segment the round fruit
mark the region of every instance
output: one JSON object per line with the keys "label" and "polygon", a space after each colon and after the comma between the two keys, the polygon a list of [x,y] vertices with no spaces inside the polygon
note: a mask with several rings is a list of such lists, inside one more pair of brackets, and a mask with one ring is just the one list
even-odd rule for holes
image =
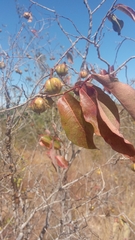
{"label": "round fruit", "polygon": [[39,113],[43,113],[46,109],[50,107],[50,104],[48,100],[41,97],[36,97],[35,100],[34,98],[30,104],[30,107],[34,112]]}
{"label": "round fruit", "polygon": [[88,72],[85,68],[84,70],[81,70],[80,73],[80,77],[82,78],[86,78],[88,76]]}
{"label": "round fruit", "polygon": [[61,63],[63,64],[58,64],[55,69],[55,70],[59,76],[64,76],[68,73],[68,69],[66,63]]}
{"label": "round fruit", "polygon": [[0,61],[0,69],[4,69],[6,66],[4,62],[2,61]]}
{"label": "round fruit", "polygon": [[60,80],[60,79],[54,77],[49,79],[48,79],[45,84],[45,91],[49,94],[55,94],[60,93],[61,90],[63,85],[61,81]]}

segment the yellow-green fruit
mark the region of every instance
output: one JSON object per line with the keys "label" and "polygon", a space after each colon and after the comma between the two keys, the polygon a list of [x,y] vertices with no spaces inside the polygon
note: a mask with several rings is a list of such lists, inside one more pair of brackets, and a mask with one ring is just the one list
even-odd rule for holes
{"label": "yellow-green fruit", "polygon": [[86,70],[81,70],[80,75],[81,78],[86,78],[88,75],[88,71]]}
{"label": "yellow-green fruit", "polygon": [[61,90],[63,85],[61,81],[60,80],[60,79],[54,77],[49,79],[48,79],[45,84],[45,91],[49,94],[56,94],[60,93]]}
{"label": "yellow-green fruit", "polygon": [[59,76],[64,76],[68,73],[68,69],[66,63],[61,63],[63,64],[58,64],[55,69],[55,70]]}
{"label": "yellow-green fruit", "polygon": [[36,97],[35,100],[34,98],[30,104],[30,107],[34,112],[39,113],[43,113],[46,109],[50,107],[50,103],[45,99],[41,97]]}

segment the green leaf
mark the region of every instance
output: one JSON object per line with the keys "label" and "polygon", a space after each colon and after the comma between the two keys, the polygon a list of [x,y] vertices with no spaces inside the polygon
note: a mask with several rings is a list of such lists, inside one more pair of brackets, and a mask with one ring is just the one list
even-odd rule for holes
{"label": "green leaf", "polygon": [[93,135],[94,131],[93,126],[89,123],[86,122],[83,116],[82,110],[80,104],[71,94],[67,93],[66,93],[59,99],[57,104],[61,119],[62,126],[65,131],[66,134],[69,139],[70,140],[75,144],[81,147],[83,147],[89,149],[95,149],[96,147],[93,141]]}
{"label": "green leaf", "polygon": [[47,148],[51,148],[53,143],[54,149],[58,149],[57,150],[61,148],[61,146],[60,141],[49,135],[43,135],[43,137],[42,135],[39,141],[39,142],[41,146],[45,146]]}

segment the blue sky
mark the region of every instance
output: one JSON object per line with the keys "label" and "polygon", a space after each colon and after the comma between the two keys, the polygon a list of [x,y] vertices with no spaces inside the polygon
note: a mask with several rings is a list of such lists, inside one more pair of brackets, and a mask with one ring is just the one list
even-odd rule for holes
{"label": "blue sky", "polygon": [[[70,47],[70,43],[66,36],[62,32],[54,19],[54,14],[39,7],[34,5],[31,7],[31,11],[34,17],[32,23],[28,23],[23,17],[19,18],[18,16],[15,2],[18,4],[20,13],[21,12],[27,11],[31,4],[29,0],[20,0],[16,1],[12,0],[1,0],[0,29],[2,30],[0,34],[0,40],[1,48],[10,53],[8,44],[10,37],[14,38],[15,34],[20,30],[20,26],[24,23],[27,24],[23,33],[29,42],[32,37],[31,29],[36,29],[38,32],[41,28],[44,20],[44,29],[38,34],[38,38],[33,41],[33,47],[41,50],[46,54],[47,62],[51,68],[56,63],[60,56],[60,52],[63,53],[66,49]],[[103,29],[104,37],[101,41],[100,46],[101,56],[105,59],[112,65],[114,62],[118,45],[123,39],[125,35],[130,38],[135,39],[135,22],[125,14],[117,10],[115,13],[120,20],[121,18],[124,22],[124,27],[122,30],[122,36],[118,36],[118,34],[112,30],[112,25],[110,21],[106,21]],[[86,37],[88,33],[88,15],[87,10],[82,0],[37,0],[38,3],[43,5],[56,11],[58,15],[64,16],[71,19],[77,27],[80,32]],[[120,49],[115,67],[116,68],[124,62],[128,57],[135,55],[135,42],[129,40],[124,43]],[[113,2],[112,0],[107,0],[101,7],[93,16],[93,28],[92,35],[98,27],[102,19],[105,15],[107,11],[111,6]],[[97,69],[106,68],[106,65],[98,59],[97,53],[94,47],[90,45],[89,53],[87,58],[87,62],[97,67]],[[79,36],[73,27],[67,20],[60,18],[61,23],[66,32]],[[135,60],[133,60],[127,64],[128,76],[129,80],[135,78]],[[79,71],[80,66],[83,60],[74,53],[74,62],[73,67]],[[92,10],[100,4],[101,0],[87,0]],[[135,2],[132,0],[122,0],[117,2],[127,5],[135,9]],[[83,53],[84,53],[86,42],[83,40],[77,44],[78,49]],[[118,76],[121,81],[126,82],[127,80],[125,76],[125,69],[121,70],[118,75]],[[51,54],[56,56],[54,61],[50,61],[49,57]],[[47,45],[47,40],[51,41],[49,45]],[[70,37],[74,42],[75,38]],[[40,22],[36,22],[40,20]],[[43,46],[40,48],[38,47]]]}

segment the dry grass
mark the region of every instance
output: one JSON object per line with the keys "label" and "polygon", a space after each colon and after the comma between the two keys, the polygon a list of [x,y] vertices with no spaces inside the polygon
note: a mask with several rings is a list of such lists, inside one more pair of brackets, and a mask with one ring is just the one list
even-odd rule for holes
{"label": "dry grass", "polygon": [[[33,212],[33,215],[31,219],[22,231],[24,235],[23,239],[37,240],[41,232],[44,225],[45,225],[48,212],[50,214],[46,233],[44,235],[43,239],[69,239],[73,240],[76,239],[107,240],[111,239],[116,240],[131,240],[135,239],[135,193],[134,189],[135,173],[132,163],[127,159],[113,151],[107,145],[102,139],[98,138],[94,140],[101,150],[88,150],[82,149],[79,155],[73,161],[67,172],[60,170],[56,172],[49,159],[46,155],[45,149],[36,144],[32,148],[28,146],[22,149],[22,143],[20,149],[18,144],[14,150],[14,158],[16,170],[13,176],[14,182],[14,190],[12,189],[11,178],[8,174],[9,170],[1,161],[0,186],[1,217],[0,222],[1,239],[16,239],[20,232],[20,228],[29,218]],[[135,128],[134,123],[127,114],[122,117],[122,128],[124,134],[130,141],[135,142],[134,135]],[[78,147],[71,147],[68,152],[68,161],[74,151]],[[131,125],[127,128],[127,122]],[[65,174],[63,179],[61,177]]]}

